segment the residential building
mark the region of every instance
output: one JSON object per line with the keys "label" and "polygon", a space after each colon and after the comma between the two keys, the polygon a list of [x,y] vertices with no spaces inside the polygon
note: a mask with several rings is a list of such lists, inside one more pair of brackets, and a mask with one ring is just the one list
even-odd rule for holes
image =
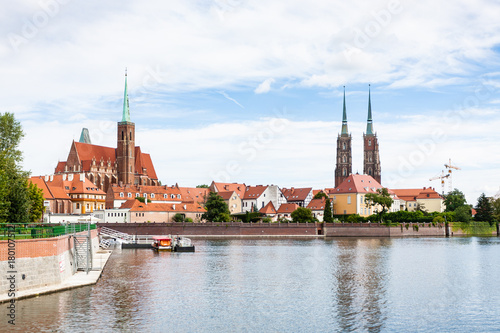
{"label": "residential building", "polygon": [[311,200],[307,207],[307,208],[311,210],[314,217],[318,219],[318,221],[323,222],[324,218],[324,212],[326,200],[323,196],[321,199],[315,199]]}
{"label": "residential building", "polygon": [[243,182],[243,184],[239,183],[225,183],[215,182],[213,180],[209,188],[211,192],[217,192],[215,193],[222,192],[233,191],[237,193],[238,196],[242,199],[243,199],[246,190],[246,186]]}
{"label": "residential building", "polygon": [[242,212],[251,211],[255,207],[257,211],[264,207],[270,202],[272,202],[274,207],[279,209],[282,203],[286,203],[286,199],[280,189],[275,185],[269,185],[265,186],[261,185],[255,186],[247,186],[244,195],[242,205]]}
{"label": "residential building", "polygon": [[296,188],[292,187],[289,189],[285,188],[281,189],[282,192],[288,203],[295,203],[299,205],[301,207],[306,207],[313,198],[313,189],[311,188]]}
{"label": "residential building", "polygon": [[200,204],[194,203],[174,203],[176,204],[168,203],[143,203],[137,200],[131,200],[131,203],[123,203],[122,208],[130,207],[129,213],[130,215],[130,222],[135,223],[166,223],[175,222],[171,219],[177,214],[181,214],[185,218],[191,218],[195,222],[201,222],[202,215],[207,211]]}
{"label": "residential building", "polygon": [[279,219],[283,219],[292,220],[291,213],[300,207],[295,203],[283,203],[279,208],[276,213],[276,217],[279,221]]}
{"label": "residential building", "polygon": [[445,209],[444,200],[442,196],[433,188],[429,187],[425,187],[418,189],[392,189],[391,191],[395,193],[398,197],[404,201],[402,209],[409,211],[414,211],[420,208],[422,210],[428,212],[443,212]]}
{"label": "residential building", "polygon": [[122,207],[120,206],[128,200],[140,197],[147,199],[153,203],[178,203],[186,201],[194,202],[193,198],[189,197],[184,197],[180,188],[176,185],[170,186],[165,186],[128,185],[120,186],[113,184],[108,189],[106,196],[106,208],[109,209]]}
{"label": "residential building", "polygon": [[260,213],[265,215],[267,217],[271,218],[272,221],[276,221],[277,213],[277,212],[272,202],[270,201],[267,205],[259,210]]}
{"label": "residential building", "polygon": [[224,191],[222,192],[218,192],[217,194],[222,197],[222,198],[226,203],[230,212],[230,214],[234,214],[241,213],[242,211],[242,200],[235,191]]}
{"label": "residential building", "polygon": [[[333,215],[345,215],[358,214],[361,216],[369,216],[377,212],[382,208],[378,207],[372,207],[365,204],[365,196],[369,193],[377,193],[378,188],[379,189],[384,187],[372,177],[368,175],[351,174],[348,178],[332,191],[329,192],[329,196],[333,204]],[[399,211],[399,202],[391,206],[390,211]],[[389,191],[392,198],[398,201],[397,195]]]}

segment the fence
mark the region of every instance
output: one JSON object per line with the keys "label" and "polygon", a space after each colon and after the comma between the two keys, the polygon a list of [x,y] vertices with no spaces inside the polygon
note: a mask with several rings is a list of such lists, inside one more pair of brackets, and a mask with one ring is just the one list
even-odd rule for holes
{"label": "fence", "polygon": [[0,240],[13,239],[23,239],[46,238],[54,237],[85,231],[90,227],[90,230],[96,229],[96,224],[80,223],[76,223],[56,225],[30,224],[9,223],[0,224]]}

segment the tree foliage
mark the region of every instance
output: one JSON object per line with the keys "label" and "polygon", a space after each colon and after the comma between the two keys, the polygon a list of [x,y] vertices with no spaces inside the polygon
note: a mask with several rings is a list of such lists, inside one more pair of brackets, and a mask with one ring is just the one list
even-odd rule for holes
{"label": "tree foliage", "polygon": [[300,207],[291,213],[291,215],[293,222],[299,222],[303,223],[310,222],[315,222],[315,219],[310,209],[302,207]]}
{"label": "tree foliage", "polygon": [[209,186],[205,184],[199,184],[201,185],[197,185],[196,188],[209,188]]}
{"label": "tree foliage", "polygon": [[22,153],[18,148],[20,141],[24,136],[22,128],[20,124],[11,113],[0,114],[0,222],[25,223],[39,221],[43,213],[43,193],[35,185],[31,184],[28,180],[29,173],[22,170],[20,164],[22,161]]}
{"label": "tree foliage", "polygon": [[475,221],[480,221],[489,222],[491,226],[493,223],[493,208],[489,198],[486,197],[484,193],[482,193],[478,199],[476,210]]}
{"label": "tree foliage", "polygon": [[314,199],[319,199],[323,198],[327,199],[328,197],[326,193],[322,191],[318,192],[313,198]]}
{"label": "tree foliage", "polygon": [[472,218],[471,213],[471,209],[469,206],[465,205],[458,207],[454,212],[455,215],[454,220],[454,221],[461,222],[470,222]]}
{"label": "tree foliage", "polygon": [[177,213],[172,217],[172,221],[177,222],[184,222],[185,218],[184,214],[178,213]]}
{"label": "tree foliage", "polygon": [[377,193],[369,193],[365,195],[365,204],[372,207],[379,206],[383,209],[379,212],[379,216],[381,220],[383,214],[392,207],[393,200],[390,195],[387,188],[379,188],[381,189],[377,189]]}
{"label": "tree foliage", "polygon": [[217,222],[228,222],[231,220],[230,213],[228,207],[226,203],[221,196],[214,192],[210,192],[206,202],[205,207],[207,211],[203,214],[202,218],[208,221]]}
{"label": "tree foliage", "polygon": [[[333,219],[331,203],[330,199],[327,197],[326,196],[325,202],[323,218],[323,221],[326,223],[333,223]],[[320,193],[322,193],[321,191]]]}
{"label": "tree foliage", "polygon": [[460,190],[456,189],[454,189],[454,190],[448,193],[445,197],[444,203],[446,207],[445,211],[448,212],[452,212],[456,210],[458,208],[462,206],[466,205],[466,201],[465,196]]}

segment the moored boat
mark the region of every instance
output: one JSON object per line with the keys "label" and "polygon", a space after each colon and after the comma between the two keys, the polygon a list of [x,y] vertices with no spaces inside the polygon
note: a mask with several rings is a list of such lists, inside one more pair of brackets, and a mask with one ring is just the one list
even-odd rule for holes
{"label": "moored boat", "polygon": [[184,237],[178,236],[173,239],[173,251],[178,252],[195,252],[195,248],[193,244],[192,246],[191,239]]}
{"label": "moored boat", "polygon": [[168,236],[154,236],[153,239],[152,248],[159,251],[172,251],[172,238]]}

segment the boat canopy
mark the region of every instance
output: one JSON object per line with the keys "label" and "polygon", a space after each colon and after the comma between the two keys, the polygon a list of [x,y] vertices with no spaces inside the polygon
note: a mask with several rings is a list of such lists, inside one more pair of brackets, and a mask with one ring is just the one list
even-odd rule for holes
{"label": "boat canopy", "polygon": [[172,240],[172,238],[168,236],[154,236],[153,239],[155,241],[170,240]]}

